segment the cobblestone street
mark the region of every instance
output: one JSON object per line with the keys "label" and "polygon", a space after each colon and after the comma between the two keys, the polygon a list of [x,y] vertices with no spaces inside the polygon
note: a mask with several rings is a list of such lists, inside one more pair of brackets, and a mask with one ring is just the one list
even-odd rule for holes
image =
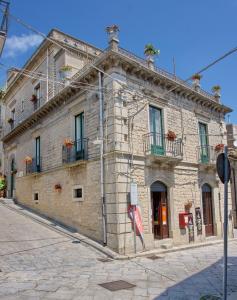
{"label": "cobblestone street", "polygon": [[[206,294],[220,295],[222,287],[222,244],[170,253],[161,256],[154,260],[144,257],[128,260],[116,260],[102,261],[106,256],[93,248],[82,243],[78,243],[73,239],[44,226],[0,204],[0,218],[1,222],[0,239],[0,299],[24,300],[31,299],[120,299],[197,299]],[[237,291],[237,240],[229,243],[229,282],[228,291],[233,297]],[[122,279],[136,286],[129,289],[117,291],[110,291],[99,285],[108,282]]]}

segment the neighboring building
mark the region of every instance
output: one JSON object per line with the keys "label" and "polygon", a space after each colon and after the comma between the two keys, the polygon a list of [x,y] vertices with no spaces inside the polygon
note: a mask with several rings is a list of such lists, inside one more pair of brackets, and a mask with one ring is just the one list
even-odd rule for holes
{"label": "neighboring building", "polygon": [[[52,30],[48,36],[52,39],[44,40],[24,68],[28,70],[11,76],[4,100],[6,107],[6,122],[4,131],[5,171],[8,175],[9,187],[8,194],[19,202],[62,223],[69,225],[95,240],[102,241],[119,253],[134,252],[134,245],[132,225],[128,213],[131,182],[137,183],[138,189],[138,197],[144,231],[143,236],[146,249],[176,245],[203,241],[211,237],[221,237],[223,217],[223,186],[218,179],[215,164],[216,155],[215,146],[226,142],[224,116],[232,110],[221,104],[218,95],[214,96],[201,90],[197,79],[193,86],[171,74],[154,66],[152,59],[146,61],[119,47],[115,27],[110,27],[109,48],[103,51],[56,30]],[[143,246],[139,237],[136,238],[137,250],[141,250]],[[193,217],[194,227],[183,224],[189,216],[189,223]],[[75,71],[65,76],[66,71]]]}
{"label": "neighboring building", "polygon": [[227,131],[227,143],[230,155],[229,159],[230,159],[232,173],[231,171],[231,182],[232,202],[232,208],[233,224],[234,228],[237,228],[237,150],[235,146],[234,145],[234,141],[236,141],[237,139],[237,125],[232,124],[228,124],[226,125]]}

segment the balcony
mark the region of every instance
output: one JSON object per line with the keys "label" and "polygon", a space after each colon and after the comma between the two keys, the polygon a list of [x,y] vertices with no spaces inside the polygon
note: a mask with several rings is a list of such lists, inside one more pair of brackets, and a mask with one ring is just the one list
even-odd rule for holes
{"label": "balcony", "polygon": [[42,171],[41,162],[42,164],[42,159],[41,157],[37,159],[33,157],[31,161],[27,161],[26,164],[26,175],[37,173],[40,173]]}
{"label": "balcony", "polygon": [[197,151],[198,163],[200,164],[200,168],[204,169],[209,168],[215,168],[216,164],[217,153],[214,148],[213,146],[207,145],[202,145],[204,146],[199,146],[197,147]]}
{"label": "balcony", "polygon": [[77,165],[79,161],[84,161],[88,159],[88,139],[84,138],[84,139],[77,140],[62,146],[62,164],[64,164]]}
{"label": "balcony", "polygon": [[175,164],[182,160],[183,156],[183,146],[182,139],[177,139],[171,140],[166,137],[168,136],[164,134],[150,133],[145,135],[144,136],[144,151],[149,163]]}

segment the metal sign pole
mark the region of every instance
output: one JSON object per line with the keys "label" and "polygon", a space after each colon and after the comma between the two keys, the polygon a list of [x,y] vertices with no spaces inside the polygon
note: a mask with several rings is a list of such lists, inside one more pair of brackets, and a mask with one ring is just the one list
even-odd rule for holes
{"label": "metal sign pole", "polygon": [[134,235],[134,252],[136,255],[137,250],[136,252],[136,224],[135,215],[136,205],[133,205],[133,221]]}
{"label": "metal sign pole", "polygon": [[224,151],[224,156],[225,154],[224,161],[224,251],[223,262],[224,266],[223,271],[223,299],[226,300],[227,300],[227,260],[228,244],[227,246],[228,240],[228,174],[229,170],[228,157],[228,151],[227,146],[225,146]]}

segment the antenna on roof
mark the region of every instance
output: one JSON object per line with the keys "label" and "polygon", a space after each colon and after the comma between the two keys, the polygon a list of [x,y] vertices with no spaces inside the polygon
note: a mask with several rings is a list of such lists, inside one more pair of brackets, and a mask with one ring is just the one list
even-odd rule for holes
{"label": "antenna on roof", "polygon": [[0,0],[0,11],[2,15],[0,21],[1,22],[0,29],[0,58],[2,53],[4,47],[7,35],[8,29],[8,20],[9,4],[10,4],[8,1]]}

